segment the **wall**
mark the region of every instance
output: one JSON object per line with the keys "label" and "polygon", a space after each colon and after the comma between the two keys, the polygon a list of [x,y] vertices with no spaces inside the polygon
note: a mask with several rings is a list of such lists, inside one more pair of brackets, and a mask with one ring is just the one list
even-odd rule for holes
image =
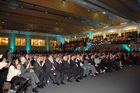
{"label": "wall", "polygon": [[[35,35],[29,34],[31,35],[26,34],[25,35],[23,31],[23,34],[16,34],[11,32],[13,31],[6,31],[9,33],[5,33],[4,29],[3,31],[0,31],[0,37],[5,37],[9,38],[8,46],[0,46],[0,52],[5,53],[8,49],[12,47],[14,50],[22,51],[25,50],[27,51],[27,47],[29,51],[33,50],[44,51],[48,51],[52,48],[49,47],[49,41],[52,40],[57,40],[57,38],[53,36],[44,36],[46,35],[42,36],[38,33],[40,35]],[[41,39],[45,40],[45,45],[46,46],[42,47],[31,46],[31,39]],[[25,38],[26,40],[26,46],[15,46],[15,38]]]}

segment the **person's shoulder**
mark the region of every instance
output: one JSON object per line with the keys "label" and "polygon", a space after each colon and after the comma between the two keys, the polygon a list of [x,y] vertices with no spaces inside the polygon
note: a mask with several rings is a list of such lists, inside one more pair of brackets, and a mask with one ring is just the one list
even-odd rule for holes
{"label": "person's shoulder", "polygon": [[9,68],[10,69],[14,69],[15,68],[12,64]]}
{"label": "person's shoulder", "polygon": [[34,61],[33,65],[37,65],[38,64],[37,61]]}
{"label": "person's shoulder", "polygon": [[47,59],[45,62],[45,64],[50,64],[51,62]]}

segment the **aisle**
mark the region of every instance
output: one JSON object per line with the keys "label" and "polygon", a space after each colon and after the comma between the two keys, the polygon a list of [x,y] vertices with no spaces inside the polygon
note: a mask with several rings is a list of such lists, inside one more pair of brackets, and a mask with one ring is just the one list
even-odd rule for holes
{"label": "aisle", "polygon": [[140,93],[140,66],[134,66],[130,67],[126,67],[122,70],[118,72],[108,73],[106,73],[102,75],[100,75],[94,78],[91,77],[85,78],[78,83],[77,82],[69,83],[65,84],[67,85],[62,85],[58,86],[54,85],[51,84],[51,85],[39,90],[40,92],[41,93]]}

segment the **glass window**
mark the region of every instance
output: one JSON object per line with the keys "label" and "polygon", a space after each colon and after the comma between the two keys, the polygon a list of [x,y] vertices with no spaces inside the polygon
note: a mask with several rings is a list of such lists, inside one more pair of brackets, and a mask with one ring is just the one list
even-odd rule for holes
{"label": "glass window", "polygon": [[8,38],[0,38],[0,46],[7,46],[8,44]]}
{"label": "glass window", "polygon": [[55,40],[50,40],[50,46],[52,47],[56,47],[57,45],[57,41]]}
{"label": "glass window", "polygon": [[31,39],[31,46],[45,46],[45,40],[35,39]]}
{"label": "glass window", "polygon": [[50,42],[50,46],[51,50],[56,50],[57,45],[57,41],[55,40],[50,40],[49,44]]}
{"label": "glass window", "polygon": [[26,44],[26,43],[25,39],[21,38],[16,38],[15,41],[15,45],[18,46],[25,46]]}

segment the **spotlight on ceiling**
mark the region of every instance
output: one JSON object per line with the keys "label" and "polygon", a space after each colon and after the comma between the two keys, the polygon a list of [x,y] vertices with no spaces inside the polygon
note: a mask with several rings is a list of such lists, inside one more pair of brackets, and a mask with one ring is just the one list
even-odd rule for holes
{"label": "spotlight on ceiling", "polygon": [[102,14],[106,14],[106,12],[102,12]]}
{"label": "spotlight on ceiling", "polygon": [[93,29],[89,29],[93,31],[94,30],[96,29],[91,28]]}
{"label": "spotlight on ceiling", "polygon": [[123,22],[121,23],[119,24],[121,25],[125,25],[129,22]]}
{"label": "spotlight on ceiling", "polygon": [[64,4],[66,1],[67,0],[62,0],[60,1]]}

